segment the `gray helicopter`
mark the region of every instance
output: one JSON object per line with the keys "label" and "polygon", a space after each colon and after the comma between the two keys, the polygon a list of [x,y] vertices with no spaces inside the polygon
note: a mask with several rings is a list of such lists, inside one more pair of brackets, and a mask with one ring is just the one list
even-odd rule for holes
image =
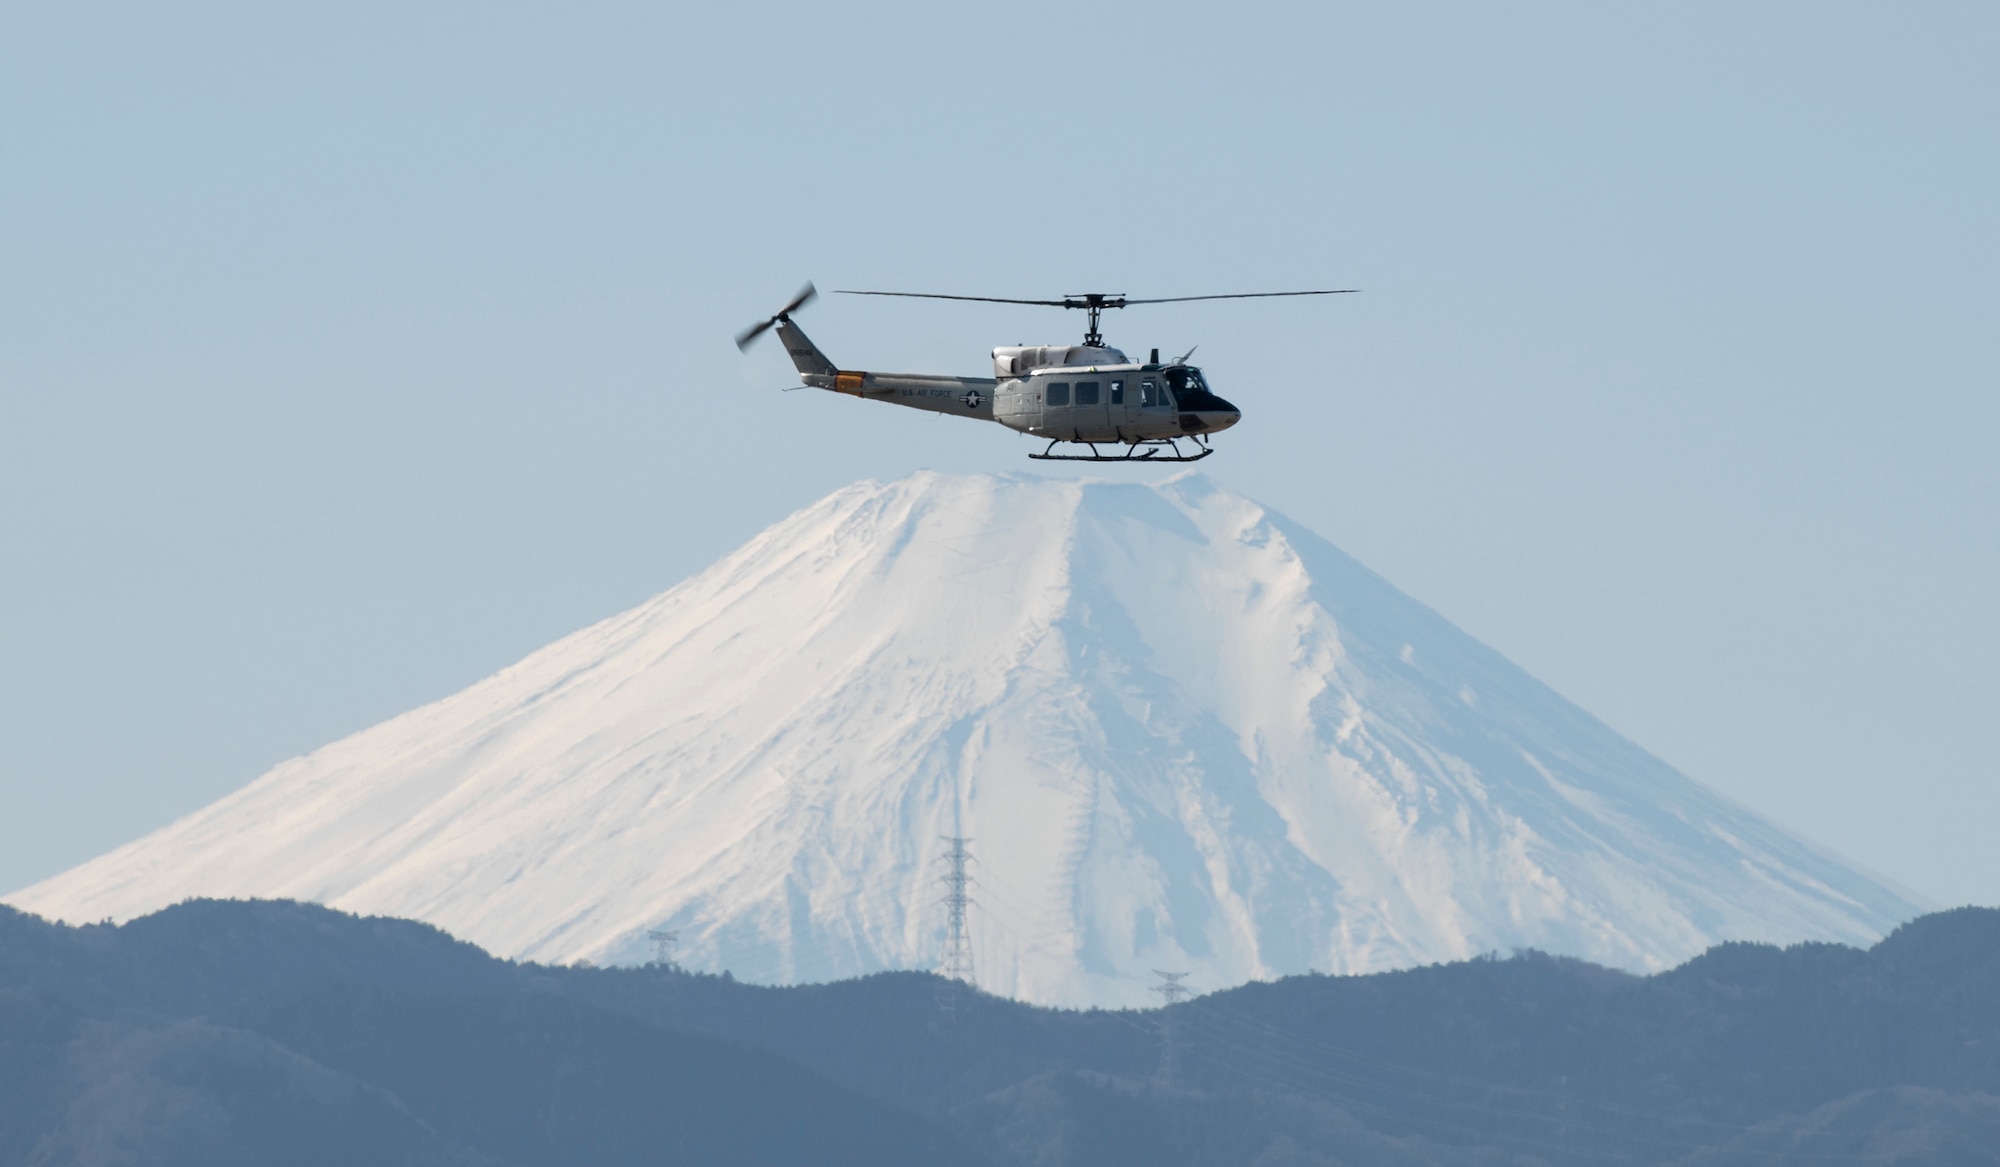
{"label": "gray helicopter", "polygon": [[[1356,289],[1214,295],[1145,299],[1097,293],[1036,300],[898,292],[840,290],[835,293],[1060,307],[1087,311],[1089,324],[1081,346],[1009,346],[992,349],[994,379],[855,371],[838,368],[790,318],[818,294],[810,282],[790,304],[735,338],[741,351],[774,326],[804,385],[915,408],[996,422],[1022,433],[1050,439],[1045,451],[1028,457],[1043,460],[1188,462],[1209,456],[1208,436],[1237,424],[1241,410],[1211,391],[1200,369],[1186,363],[1193,351],[1163,363],[1156,348],[1143,364],[1106,345],[1098,326],[1103,311],[1134,305],[1227,299],[1346,294]],[[1088,447],[1089,453],[1056,453],[1057,446]],[[1098,446],[1124,446],[1123,453],[1102,453]],[[1181,440],[1192,442],[1192,452],[1182,450]]]}

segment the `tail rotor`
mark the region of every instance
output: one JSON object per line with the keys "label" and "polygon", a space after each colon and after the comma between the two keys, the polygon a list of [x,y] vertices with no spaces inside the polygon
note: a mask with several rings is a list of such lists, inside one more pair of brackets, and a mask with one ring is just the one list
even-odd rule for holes
{"label": "tail rotor", "polygon": [[748,328],[736,337],[736,344],[739,349],[745,351],[762,334],[777,324],[788,320],[791,313],[803,307],[817,296],[816,288],[809,281],[796,297],[775,315]]}

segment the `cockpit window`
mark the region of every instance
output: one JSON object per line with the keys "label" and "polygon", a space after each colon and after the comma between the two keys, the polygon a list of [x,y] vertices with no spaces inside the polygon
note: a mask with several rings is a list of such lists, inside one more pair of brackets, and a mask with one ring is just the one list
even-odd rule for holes
{"label": "cockpit window", "polygon": [[1182,411],[1227,408],[1226,404],[1212,394],[1200,370],[1186,366],[1174,366],[1162,370],[1161,375],[1172,388],[1179,407]]}

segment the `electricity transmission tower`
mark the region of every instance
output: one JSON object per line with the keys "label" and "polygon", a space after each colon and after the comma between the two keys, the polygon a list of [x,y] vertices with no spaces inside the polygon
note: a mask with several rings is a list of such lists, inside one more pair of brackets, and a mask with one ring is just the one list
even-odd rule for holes
{"label": "electricity transmission tower", "polygon": [[938,1006],[947,1019],[955,1025],[958,999],[963,986],[973,983],[973,963],[967,916],[971,901],[968,889],[971,881],[967,870],[973,859],[966,845],[972,840],[964,837],[940,836],[949,848],[940,860],[945,869],[939,880],[945,887],[945,894],[939,901],[947,910],[946,936],[940,955],[937,971],[941,978],[937,990]]}
{"label": "electricity transmission tower", "polygon": [[969,984],[973,982],[973,959],[967,921],[967,910],[970,906],[968,865],[973,861],[966,844],[973,840],[963,837],[941,837],[950,847],[941,860],[947,871],[940,879],[947,891],[940,901],[947,909],[946,935],[937,970],[942,977]]}
{"label": "electricity transmission tower", "polygon": [[654,959],[648,963],[648,967],[669,971],[679,971],[674,952],[678,937],[678,932],[670,930],[651,930],[646,934],[653,940],[655,948]]}
{"label": "electricity transmission tower", "polygon": [[1180,1050],[1175,1025],[1175,1006],[1191,996],[1191,989],[1180,982],[1189,974],[1185,972],[1169,972],[1155,969],[1155,974],[1161,978],[1161,984],[1152,987],[1151,991],[1161,996],[1163,1005],[1158,1018],[1160,1038],[1160,1063],[1157,1080],[1164,1086],[1173,1086],[1178,1076]]}

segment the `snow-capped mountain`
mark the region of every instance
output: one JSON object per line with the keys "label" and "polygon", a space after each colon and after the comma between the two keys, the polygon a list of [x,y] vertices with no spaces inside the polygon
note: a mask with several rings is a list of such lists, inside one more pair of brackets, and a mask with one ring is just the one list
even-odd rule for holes
{"label": "snow-capped mountain", "polygon": [[1635,969],[1658,969],[1722,939],[1869,941],[1916,910],[1897,894],[1678,774],[1303,528],[1197,475],[1155,486],[924,474],[889,484],[857,483],[782,521],[695,578],[451,696],[279,766],[238,792],[141,840],[8,898],[16,906],[68,921],[131,917],[191,896],[292,897],[430,921],[503,955],[553,962],[645,960],[650,929],[676,930],[682,964],[763,981],[811,980],[937,964],[942,946],[945,837],[970,838],[972,967],[982,988],[1046,1003],[1144,1003],[1156,969],[1185,970],[1198,990],[1302,971],[1369,971],[1529,946]]}

